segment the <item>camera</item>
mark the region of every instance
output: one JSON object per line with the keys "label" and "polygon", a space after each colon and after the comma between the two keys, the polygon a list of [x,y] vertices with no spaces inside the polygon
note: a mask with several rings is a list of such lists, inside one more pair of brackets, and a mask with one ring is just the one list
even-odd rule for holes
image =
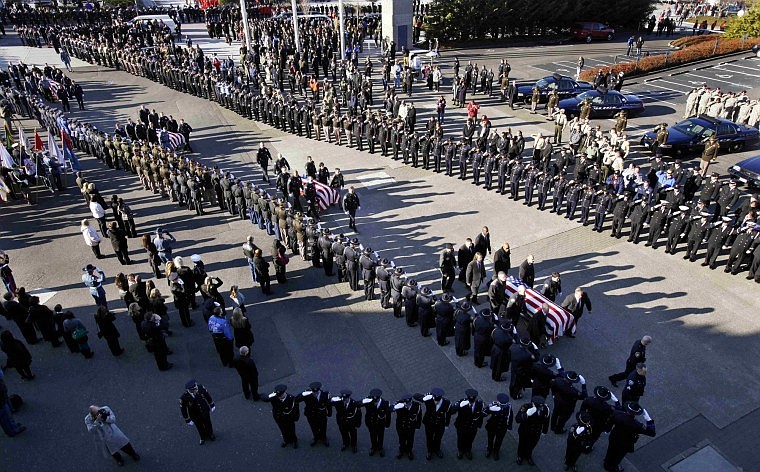
{"label": "camera", "polygon": [[103,408],[101,408],[98,412],[99,416],[100,416],[104,419],[108,418],[109,417],[109,413],[107,409]]}

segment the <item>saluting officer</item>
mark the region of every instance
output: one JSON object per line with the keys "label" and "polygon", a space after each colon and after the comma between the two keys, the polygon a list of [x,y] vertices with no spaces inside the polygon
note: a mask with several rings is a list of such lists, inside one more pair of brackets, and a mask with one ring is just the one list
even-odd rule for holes
{"label": "saluting officer", "polygon": [[582,403],[578,414],[590,414],[590,424],[592,432],[590,440],[586,443],[586,452],[590,452],[595,443],[603,432],[609,432],[612,425],[611,421],[613,412],[613,406],[607,402],[611,399],[619,408],[620,404],[618,399],[610,390],[603,386],[597,386],[594,390],[594,395],[585,399]]}
{"label": "saluting officer", "polygon": [[490,458],[493,454],[494,460],[499,460],[500,450],[502,443],[507,431],[512,429],[513,423],[513,412],[510,404],[508,395],[504,393],[498,393],[496,401],[492,402],[484,412],[489,416],[485,426],[488,435],[486,458]]}
{"label": "saluting officer", "polygon": [[414,396],[410,394],[404,394],[398,402],[394,406],[394,411],[396,414],[396,428],[399,440],[399,451],[396,457],[400,459],[406,454],[411,461],[414,457],[413,453],[414,439],[416,430],[420,429],[422,420],[422,410],[418,401],[414,401],[418,395],[420,401],[422,396],[418,394]]}
{"label": "saluting officer", "polygon": [[450,401],[444,397],[444,391],[438,387],[434,388],[426,395],[422,399],[426,407],[425,413],[423,419],[425,426],[427,454],[426,458],[428,461],[432,459],[432,454],[436,454],[440,458],[444,457],[441,448],[441,441],[446,428],[450,423],[451,416],[454,411]]}
{"label": "saluting officer", "polygon": [[532,453],[542,435],[548,432],[550,420],[550,411],[543,397],[538,396],[534,396],[530,402],[522,405],[515,418],[516,422],[520,424],[518,431],[519,437],[516,463],[520,466],[525,459],[531,465],[535,465],[532,459]]}
{"label": "saluting officer", "polygon": [[338,271],[338,283],[342,282],[346,280],[346,260],[344,254],[346,248],[344,244],[345,238],[343,234],[339,234],[335,241],[331,246],[331,252],[334,256],[335,263],[337,267]]}
{"label": "saluting officer", "polygon": [[[551,389],[554,400],[554,410],[551,419],[551,429],[555,434],[565,434],[565,424],[574,412],[577,401],[587,398],[587,391],[586,382],[583,376],[573,371],[566,371],[564,375],[556,378],[551,382]],[[581,387],[581,391],[577,390],[572,384],[580,382]]]}
{"label": "saluting officer", "polygon": [[567,439],[565,457],[565,471],[569,470],[576,471],[576,463],[581,454],[588,450],[588,446],[591,442],[593,429],[590,423],[591,419],[590,414],[581,412],[577,416],[578,423],[572,425],[569,429]]}
{"label": "saluting officer", "polygon": [[350,447],[353,453],[357,453],[357,428],[361,425],[362,415],[361,406],[358,401],[351,399],[352,391],[347,389],[340,390],[340,396],[331,397],[331,401],[336,413],[336,422],[340,431],[343,443],[341,449],[343,451]]}
{"label": "saluting officer", "polygon": [[312,431],[313,437],[312,441],[310,445],[314,446],[318,441],[322,441],[325,446],[329,448],[329,441],[326,436],[327,418],[332,415],[332,407],[329,392],[321,390],[322,384],[319,382],[312,382],[307,390],[295,397],[295,402],[302,402],[305,404],[304,413]]}
{"label": "saluting officer", "polygon": [[369,397],[362,399],[362,405],[366,410],[365,423],[369,431],[371,446],[369,456],[373,456],[377,451],[381,457],[384,457],[384,430],[390,426],[391,418],[391,407],[387,400],[382,399],[382,391],[376,387],[369,392]]}
{"label": "saluting officer", "polygon": [[485,366],[484,361],[485,356],[490,354],[492,341],[491,335],[494,327],[494,322],[492,313],[490,309],[483,309],[473,321],[474,351],[474,363],[476,367],[480,368]]}
{"label": "saluting officer", "polygon": [[295,429],[295,424],[300,417],[300,409],[295,397],[287,393],[287,386],[281,383],[275,387],[274,392],[270,393],[263,401],[271,403],[273,417],[281,432],[283,442],[281,443],[281,447],[285,447],[291,443],[294,449],[299,447]]}
{"label": "saluting officer", "polygon": [[483,402],[478,397],[478,392],[473,389],[467,389],[465,393],[465,398],[461,400],[455,410],[457,417],[455,421],[455,426],[457,430],[457,445],[458,451],[457,456],[460,460],[464,456],[472,461],[472,445],[477,434],[478,429],[482,427],[485,415]]}
{"label": "saluting officer", "polygon": [[[637,402],[626,402],[622,408],[615,411],[612,416],[612,428],[609,437],[609,442],[607,451],[604,461],[604,470],[610,472],[619,472],[623,470],[618,466],[628,452],[634,452],[634,446],[640,434],[642,434],[652,437],[656,435],[655,423],[646,410],[641,407]],[[639,422],[635,417],[642,414],[646,424]]]}

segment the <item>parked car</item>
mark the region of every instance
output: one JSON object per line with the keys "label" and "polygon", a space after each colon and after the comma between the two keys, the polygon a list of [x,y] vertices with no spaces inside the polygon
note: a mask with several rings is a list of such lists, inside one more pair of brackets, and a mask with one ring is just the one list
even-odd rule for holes
{"label": "parked car", "polygon": [[590,42],[594,39],[605,39],[609,41],[613,39],[615,34],[615,30],[607,25],[597,22],[580,22],[573,25],[570,30],[571,37],[574,39]]}
{"label": "parked car", "polygon": [[741,161],[729,168],[729,173],[735,176],[740,180],[748,185],[749,187],[760,188],[760,155],[758,155]]}
{"label": "parked car", "polygon": [[759,59],[760,57],[760,43],[756,44],[752,47],[752,51]]}
{"label": "parked car", "polygon": [[[722,150],[730,152],[738,152],[748,146],[757,142],[760,137],[758,130],[738,124],[726,119],[701,115],[683,120],[668,128],[668,138],[665,144],[660,146],[662,153],[666,155],[678,156],[696,152],[701,152],[704,148],[704,143],[711,135],[715,134]],[[641,144],[650,148],[656,136],[656,129],[645,134],[641,139]]]}
{"label": "parked car", "polygon": [[541,93],[539,101],[543,103],[548,100],[548,95],[552,89],[557,89],[560,99],[573,97],[585,91],[593,89],[593,85],[587,82],[577,81],[571,77],[554,74],[552,76],[548,76],[541,79],[534,83],[517,83],[516,101],[530,102],[532,99],[534,85],[538,86]]}
{"label": "parked car", "polygon": [[626,94],[613,90],[608,90],[600,89],[586,91],[576,96],[563,100],[559,101],[559,108],[564,110],[569,118],[580,115],[581,103],[586,99],[590,100],[592,107],[590,118],[609,117],[624,109],[628,111],[628,116],[632,117],[644,112],[644,103],[638,96]]}

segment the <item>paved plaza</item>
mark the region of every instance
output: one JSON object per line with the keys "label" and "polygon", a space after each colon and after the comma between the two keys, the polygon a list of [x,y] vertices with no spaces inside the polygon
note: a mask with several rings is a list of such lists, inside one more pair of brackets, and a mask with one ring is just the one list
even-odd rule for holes
{"label": "paved plaza", "polygon": [[[84,86],[86,110],[70,113],[110,133],[115,123],[135,119],[140,105],[186,120],[192,127],[193,158],[235,173],[235,177],[261,183],[261,173],[255,163],[256,147],[263,140],[301,172],[308,154],[331,170],[338,166],[361,198],[357,234],[348,228],[348,216],[331,207],[321,221],[334,232],[356,237],[438,293],[438,254],[446,242],[458,245],[488,225],[495,250],[504,240],[512,247],[512,273],[528,254],[535,255],[537,281],[559,270],[565,295],[578,285],[587,288],[594,310],[582,318],[576,339],[562,338],[546,351],[559,357],[564,367],[583,373],[591,390],[623,367],[631,343],[646,333],[655,338],[647,353],[648,381],[642,404],[656,421],[657,438],[642,437],[623,465],[629,471],[679,470],[757,470],[760,452],[754,443],[759,431],[760,351],[760,290],[755,282],[692,264],[675,255],[626,242],[465,182],[354,149],[305,139],[244,118],[215,104],[132,75],[74,60],[72,77]],[[10,390],[27,401],[15,418],[29,428],[18,438],[0,440],[0,464],[14,464],[8,470],[52,471],[103,470],[114,465],[96,454],[82,421],[90,404],[109,405],[143,459],[138,465],[127,462],[126,469],[151,471],[212,470],[265,467],[286,470],[417,470],[434,467],[449,470],[531,470],[516,465],[516,427],[504,442],[500,462],[484,459],[485,431],[475,439],[475,461],[457,461],[454,424],[444,435],[445,459],[424,460],[424,432],[416,435],[414,462],[393,459],[398,442],[393,425],[385,434],[386,458],[368,457],[369,441],[365,427],[359,430],[359,453],[339,452],[339,435],[332,417],[327,428],[332,446],[307,447],[311,434],[304,418],[296,425],[302,447],[282,449],[268,403],[244,401],[235,370],[222,368],[198,310],[192,313],[197,325],[184,329],[170,304],[174,335],[168,338],[174,369],[160,373],[137,337],[112,282],[105,286],[126,353],[117,359],[109,354],[104,341],[91,337],[96,356],[91,360],[43,344],[31,347],[37,379],[23,383],[13,371],[5,375]],[[457,357],[453,344],[441,348],[380,306],[293,256],[286,285],[273,283],[274,296],[265,298],[253,283],[240,247],[250,233],[268,254],[272,239],[261,230],[214,208],[201,218],[143,189],[132,174],[107,168],[93,158],[80,156],[84,170],[106,199],[117,193],[135,209],[138,234],[167,227],[179,240],[175,255],[202,254],[208,273],[224,281],[221,291],[238,284],[247,298],[255,339],[253,355],[260,373],[261,394],[284,382],[295,395],[317,379],[332,393],[349,387],[357,400],[377,386],[392,403],[404,393],[423,393],[440,386],[452,402],[463,397],[466,388],[475,388],[486,402],[507,390],[507,383],[492,382],[489,369],[476,369],[471,356]],[[69,174],[68,191],[60,195],[40,194],[37,206],[7,205],[0,208],[0,248],[9,253],[17,283],[41,294],[44,303],[72,309],[94,332],[92,299],[81,282],[81,267],[94,262],[78,231],[79,221],[90,214]],[[679,69],[639,79],[622,90],[646,97],[647,112],[630,121],[630,136],[638,136],[656,123],[680,120],[687,91],[699,81],[758,96],[760,60],[738,55],[705,64],[705,68],[682,73]],[[446,51],[440,61],[449,79],[453,57],[495,65],[506,57],[517,80],[536,79],[574,63],[578,55],[603,63],[625,50],[624,42]],[[199,448],[195,430],[184,425],[177,402],[186,381],[193,377],[206,386],[218,405],[212,419],[218,440]],[[495,129],[521,129],[526,137],[553,128],[543,118],[480,96]],[[11,34],[0,42],[0,62],[59,63],[52,49],[26,49]],[[552,433],[543,437],[534,455],[539,471],[562,471],[566,438]],[[123,271],[152,275],[137,239],[130,239],[131,267],[121,267],[109,247],[103,249],[108,258],[97,262],[109,278]],[[235,54],[238,47],[208,40],[201,24],[182,27],[206,51]],[[419,87],[412,98],[418,110],[418,126],[428,118],[438,95]],[[600,471],[608,440],[603,436],[592,453],[580,460],[581,471]],[[449,87],[446,134],[459,135],[465,110],[452,107]],[[758,153],[757,149],[720,157],[716,170],[723,172],[734,162]],[[465,296],[464,284],[455,282],[456,297]],[[164,278],[156,283],[164,295],[170,294]],[[647,43],[653,48],[665,48],[665,39]],[[682,462],[695,452],[705,459]],[[28,134],[37,123],[23,122]],[[375,84],[376,103],[382,86]]]}

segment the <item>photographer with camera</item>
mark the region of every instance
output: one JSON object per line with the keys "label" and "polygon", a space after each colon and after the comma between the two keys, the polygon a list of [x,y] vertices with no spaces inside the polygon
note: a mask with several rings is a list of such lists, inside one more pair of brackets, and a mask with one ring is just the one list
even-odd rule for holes
{"label": "photographer with camera", "polygon": [[96,447],[103,453],[105,457],[112,456],[120,466],[124,465],[124,462],[119,451],[123,450],[127,454],[135,461],[140,460],[140,457],[134,449],[129,440],[118,427],[115,423],[115,416],[112,410],[107,406],[102,406],[90,405],[89,411],[84,420],[88,431],[92,434],[95,439]]}

